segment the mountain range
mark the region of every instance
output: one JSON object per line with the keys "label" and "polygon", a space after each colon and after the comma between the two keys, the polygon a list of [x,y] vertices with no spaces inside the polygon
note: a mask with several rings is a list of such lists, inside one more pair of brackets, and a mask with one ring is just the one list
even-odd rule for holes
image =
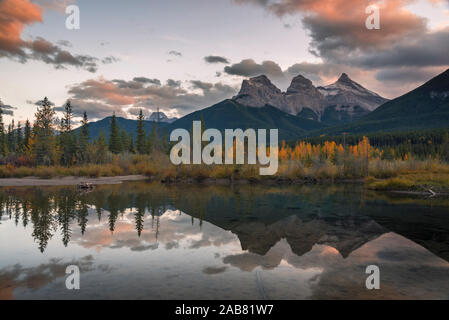
{"label": "mountain range", "polygon": [[[325,86],[315,87],[311,81],[301,75],[295,76],[285,93],[278,88],[264,75],[244,80],[238,94],[230,99],[227,99],[207,108],[196,111],[178,119],[169,119],[164,113],[153,113],[145,123],[145,129],[149,131],[155,120],[159,118],[159,128],[168,133],[177,128],[191,129],[192,121],[203,119],[207,128],[216,128],[220,130],[240,128],[270,129],[279,128],[279,138],[286,140],[323,135],[338,135],[344,132],[356,134],[390,131],[406,131],[422,129],[447,127],[449,123],[449,69],[419,87],[393,100],[388,100],[362,86],[343,73],[335,83]],[[101,129],[108,133],[110,117],[90,124],[91,137],[95,138]],[[137,120],[118,118],[119,127],[134,135],[137,125]]]}
{"label": "mountain range", "polygon": [[174,117],[172,118],[166,117],[168,116],[164,113],[160,111],[156,112],[153,112],[147,119],[148,121],[152,121],[166,123],[171,123],[177,120],[179,118]]}
{"label": "mountain range", "polygon": [[365,88],[349,78],[347,74],[343,73],[335,83],[322,87],[315,87],[310,80],[300,75],[294,77],[286,92],[283,92],[279,89],[264,75],[252,78],[248,80],[244,80],[240,92],[232,99],[243,105],[254,107],[262,107],[268,105],[274,106],[287,113],[327,124],[335,124],[353,121],[374,110],[388,100]]}

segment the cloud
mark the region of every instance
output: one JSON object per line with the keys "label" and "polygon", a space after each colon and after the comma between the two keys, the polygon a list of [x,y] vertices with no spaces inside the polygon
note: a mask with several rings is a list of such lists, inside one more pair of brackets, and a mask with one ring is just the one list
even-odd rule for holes
{"label": "cloud", "polygon": [[[303,73],[312,80],[317,81],[329,80],[339,73],[346,72],[360,76],[366,84],[385,96],[394,97],[410,89],[410,84],[415,84],[422,79],[427,79],[432,70],[437,74],[449,67],[449,28],[430,31],[427,19],[411,11],[408,6],[413,1],[407,0],[394,0],[369,2],[361,0],[234,0],[235,4],[259,6],[283,20],[286,16],[295,15],[301,17],[302,24],[310,38],[309,51],[322,61],[317,63],[301,62],[288,68],[286,74]],[[269,73],[251,59],[226,68],[226,73],[247,76],[254,76],[259,73]],[[364,11],[369,4],[376,4],[380,10],[380,30],[369,30],[364,26],[368,15]],[[412,74],[408,69],[414,67],[413,78],[406,78],[405,73]],[[388,81],[388,85],[379,83],[380,79]],[[393,76],[393,69],[400,71],[397,76]],[[434,2],[442,2],[438,0],[428,0]]]}
{"label": "cloud", "polygon": [[69,45],[69,41],[59,41],[57,45],[50,42],[41,37],[37,37],[29,40],[24,40],[20,37],[25,27],[39,22],[43,23],[43,11],[42,7],[27,0],[2,0],[0,3],[0,58],[5,57],[25,64],[29,60],[39,60],[52,65],[57,69],[64,69],[68,66],[74,66],[93,73],[97,71],[98,58],[87,55],[72,54],[68,51],[61,48],[61,46],[66,47]]}
{"label": "cloud", "polygon": [[161,81],[158,79],[151,79],[144,77],[135,77],[134,79],[133,77],[133,81],[139,82],[147,84],[147,83],[159,85],[159,86],[161,85]]}
{"label": "cloud", "polygon": [[228,64],[230,63],[228,59],[224,57],[220,56],[216,56],[211,55],[204,57],[204,59],[207,63],[214,64],[219,63]]}
{"label": "cloud", "polygon": [[360,49],[372,49],[377,50],[388,46],[392,43],[407,36],[413,36],[426,31],[426,19],[415,15],[405,7],[411,2],[407,0],[392,0],[375,3],[381,10],[381,29],[376,31],[365,29],[365,21],[368,15],[364,12],[369,3],[365,0],[331,0],[327,1],[319,0],[234,0],[238,4],[249,4],[261,6],[278,17],[295,14],[301,14],[304,27],[308,30],[311,38],[311,51],[322,57],[325,56],[331,58],[342,57],[349,51]]}
{"label": "cloud", "polygon": [[170,55],[181,57],[182,55],[182,53],[178,51],[172,50],[167,53]]}
{"label": "cloud", "polygon": [[181,81],[177,81],[172,79],[168,79],[166,83],[167,85],[167,86],[171,87],[176,88],[181,86]]}
{"label": "cloud", "polygon": [[214,85],[211,83],[205,82],[198,80],[192,80],[189,82],[191,82],[193,89],[199,89],[204,91],[208,91],[213,88]]}
{"label": "cloud", "polygon": [[366,68],[377,68],[400,67],[406,66],[411,67],[444,66],[449,65],[449,27],[445,29],[425,35],[418,35],[413,40],[407,41],[402,41],[394,45],[390,50],[386,51],[368,54],[363,55],[354,59],[355,63],[361,67]]}
{"label": "cloud", "polygon": [[110,64],[120,61],[120,59],[116,57],[112,56],[109,56],[102,59],[102,61],[103,64]]}
{"label": "cloud", "polygon": [[251,77],[264,74],[271,78],[283,78],[284,76],[283,72],[280,66],[276,63],[268,60],[264,61],[260,64],[256,63],[253,59],[245,59],[240,62],[224,68],[224,72],[230,75],[235,75],[247,77]]}
{"label": "cloud", "polygon": [[417,69],[413,67],[408,68],[397,68],[380,70],[380,71],[376,73],[375,77],[378,81],[395,82],[408,82],[412,80],[413,82],[422,83],[428,81],[438,73],[433,68],[429,69],[423,68],[425,69]]}
{"label": "cloud", "polygon": [[13,106],[4,104],[0,98],[0,109],[2,113],[3,114],[13,116],[14,112],[12,111],[18,109],[14,107]]}
{"label": "cloud", "polygon": [[73,46],[70,41],[66,40],[58,40],[56,43],[61,46],[68,47],[73,47]]}
{"label": "cloud", "polygon": [[[102,77],[95,79],[90,79],[78,84],[75,84],[70,87],[68,92],[73,106],[74,113],[80,117],[84,111],[87,111],[90,118],[102,118],[110,115],[115,111],[117,115],[126,116],[128,114],[135,115],[140,108],[147,113],[159,107],[164,112],[170,115],[183,115],[189,112],[206,107],[228,98],[236,94],[237,88],[220,83],[208,83],[195,80],[186,82],[192,85],[188,88],[184,88],[181,81],[170,79],[162,86],[159,81],[147,81],[151,79],[140,77],[136,77],[131,80],[116,79],[108,80]],[[55,110],[61,111],[63,107],[59,107]],[[201,93],[196,92],[195,90],[201,90]]]}

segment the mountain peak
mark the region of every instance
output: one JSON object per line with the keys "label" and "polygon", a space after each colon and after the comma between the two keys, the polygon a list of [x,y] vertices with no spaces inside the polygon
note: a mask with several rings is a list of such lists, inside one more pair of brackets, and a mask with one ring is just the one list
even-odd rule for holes
{"label": "mountain peak", "polygon": [[171,123],[178,119],[176,118],[168,118],[165,113],[164,113],[160,111],[158,112],[153,112],[148,118],[149,121],[157,121],[167,123]]}
{"label": "mountain peak", "polygon": [[348,82],[352,82],[352,81],[346,73],[342,73],[337,81],[337,82],[342,83]]}
{"label": "mountain peak", "polygon": [[287,90],[287,94],[296,93],[297,93],[305,89],[310,89],[314,87],[311,80],[308,79],[301,75],[298,75],[293,78],[291,83],[288,89]]}
{"label": "mountain peak", "polygon": [[248,85],[265,86],[279,90],[271,81],[266,75],[258,75],[260,76],[253,77],[247,80],[244,80],[242,84],[242,88],[243,86],[244,85]]}
{"label": "mountain peak", "polygon": [[[356,82],[350,79],[346,73],[342,73],[338,80],[333,84],[323,87],[315,87],[311,81],[302,75],[298,75],[293,78],[289,87],[285,93],[274,85],[267,76],[263,75],[251,78],[247,80],[243,80],[241,89],[238,95],[232,98],[233,100],[243,105],[253,107],[263,107],[267,105],[271,105],[291,114],[296,115],[306,108],[313,112],[318,120],[324,114],[329,107],[336,109],[338,113],[347,112],[351,117],[354,112],[365,113],[375,109],[380,105],[387,101],[375,93],[368,90]],[[345,112],[341,110],[340,106],[349,107]],[[362,111],[357,111],[358,106]]]}
{"label": "mountain peak", "polygon": [[254,77],[247,80],[243,80],[240,93],[232,99],[244,105],[256,107],[262,107],[268,104],[275,106],[280,106],[282,101],[282,91],[273,84],[268,77],[264,75],[259,75],[261,76]]}

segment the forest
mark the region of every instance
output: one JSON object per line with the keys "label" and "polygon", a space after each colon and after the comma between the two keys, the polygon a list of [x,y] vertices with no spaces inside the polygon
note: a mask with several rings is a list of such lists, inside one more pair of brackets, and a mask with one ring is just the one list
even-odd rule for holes
{"label": "forest", "polygon": [[[267,179],[294,182],[331,182],[348,179],[365,181],[368,186],[375,189],[385,189],[394,188],[412,190],[425,190],[432,188],[438,192],[449,188],[449,137],[447,129],[443,129],[414,132],[385,133],[364,136],[348,135],[333,137],[323,136],[296,141],[282,142],[279,148],[279,168],[274,177],[264,178],[259,175],[259,165],[173,165],[169,158],[170,145],[166,133],[161,133],[155,121],[148,133],[144,128],[144,117],[141,109],[139,114],[136,132],[132,133],[122,130],[117,123],[115,113],[111,118],[110,132],[101,132],[95,140],[90,139],[88,114],[84,112],[79,129],[74,131],[74,115],[70,101],[66,101],[61,119],[56,117],[56,113],[48,98],[44,98],[38,107],[32,124],[28,119],[23,127],[20,122],[15,126],[13,119],[6,129],[0,112],[0,178],[36,176],[42,178],[49,178],[61,176],[75,176],[96,177],[138,174],[166,182],[171,182],[191,180],[200,181],[211,179],[246,180],[255,182]],[[207,125],[202,121],[202,131]]]}

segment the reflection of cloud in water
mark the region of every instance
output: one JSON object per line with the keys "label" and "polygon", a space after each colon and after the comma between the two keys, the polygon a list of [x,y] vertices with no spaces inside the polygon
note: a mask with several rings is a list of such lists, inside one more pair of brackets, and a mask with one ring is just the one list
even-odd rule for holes
{"label": "reflection of cloud in water", "polygon": [[192,217],[177,210],[167,210],[159,217],[153,217],[147,212],[144,217],[143,230],[140,237],[137,237],[134,217],[135,211],[128,211],[118,218],[115,225],[114,233],[110,231],[107,219],[103,219],[100,222],[96,221],[88,225],[87,230],[83,236],[80,232],[74,232],[71,241],[80,245],[86,248],[95,248],[99,250],[106,248],[115,249],[128,248],[132,251],[138,251],[155,250],[160,248],[159,244],[163,244],[163,248],[167,250],[180,248],[180,242],[184,243],[191,249],[213,246],[217,247],[228,244],[237,240],[236,236],[229,231],[224,230],[204,221],[199,227],[199,220],[195,220],[192,225]]}
{"label": "reflection of cloud in water", "polygon": [[[420,298],[437,299],[447,299],[447,292],[449,292],[449,264],[415,243],[403,237],[393,233],[388,233],[364,245],[345,258],[334,248],[326,245],[316,245],[307,253],[301,256],[295,255],[285,239],[280,241],[263,256],[247,252],[241,254],[231,255],[223,258],[223,262],[245,271],[252,271],[259,267],[268,272],[277,268],[287,265],[298,270],[322,270],[313,277],[309,279],[311,294],[310,298],[319,299],[377,299],[381,298],[396,299]],[[368,276],[365,272],[366,267],[371,264],[379,266],[381,274],[381,290],[366,290],[365,281]]]}
{"label": "reflection of cloud in water", "polygon": [[20,264],[15,264],[14,266],[6,267],[0,270],[0,300],[10,299],[14,299],[14,292],[16,289],[36,291],[49,284],[59,278],[66,276],[65,272],[68,265],[77,265],[79,268],[81,273],[84,273],[95,270],[99,270],[103,273],[108,273],[112,270],[109,266],[102,264],[94,267],[94,259],[92,255],[88,255],[79,259],[65,262],[61,259],[54,258],[50,259],[48,263],[41,264],[35,267],[24,267]]}
{"label": "reflection of cloud in water", "polygon": [[219,267],[210,266],[203,268],[203,274],[213,275],[225,272],[228,267],[227,266]]}

